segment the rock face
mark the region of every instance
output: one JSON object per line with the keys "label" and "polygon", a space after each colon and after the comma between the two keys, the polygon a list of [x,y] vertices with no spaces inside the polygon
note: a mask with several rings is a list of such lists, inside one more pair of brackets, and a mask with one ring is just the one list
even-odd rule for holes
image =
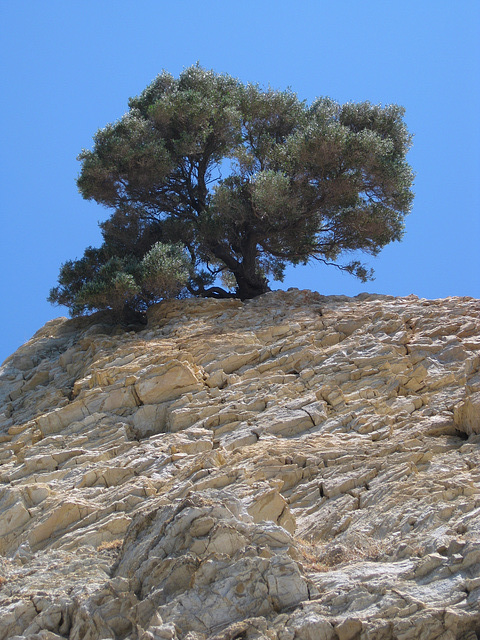
{"label": "rock face", "polygon": [[252,301],[191,300],[164,302],[149,310],[148,326],[128,333],[104,323],[104,316],[50,322],[3,364],[0,375],[0,639],[255,640],[473,640],[480,637],[480,302],[470,298],[424,300],[363,294],[353,299],[294,290],[270,293]]}

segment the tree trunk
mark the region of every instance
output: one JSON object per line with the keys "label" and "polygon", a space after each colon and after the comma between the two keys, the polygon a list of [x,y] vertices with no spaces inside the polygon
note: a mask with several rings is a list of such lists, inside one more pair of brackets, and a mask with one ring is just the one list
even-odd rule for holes
{"label": "tree trunk", "polygon": [[254,298],[269,291],[268,282],[265,276],[259,272],[258,263],[258,252],[256,236],[247,230],[242,238],[241,247],[242,261],[238,263],[238,268],[233,271],[238,287],[237,295],[243,300]]}
{"label": "tree trunk", "polygon": [[233,271],[237,284],[237,296],[242,300],[254,298],[267,292],[270,290],[266,278],[256,273],[252,275],[246,275],[243,269],[240,271]]}
{"label": "tree trunk", "polygon": [[237,289],[236,296],[243,300],[254,298],[269,291],[268,280],[258,270],[258,256],[257,243],[252,235],[247,235],[241,244],[241,253],[242,257],[241,261],[236,259],[229,248],[223,244],[218,244],[210,248],[212,253],[225,264],[234,276],[237,284]]}

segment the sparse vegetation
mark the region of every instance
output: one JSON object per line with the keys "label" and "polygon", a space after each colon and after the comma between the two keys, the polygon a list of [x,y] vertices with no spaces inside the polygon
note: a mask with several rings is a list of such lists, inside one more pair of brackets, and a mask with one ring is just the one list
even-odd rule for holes
{"label": "sparse vegetation", "polygon": [[377,561],[385,555],[387,549],[386,543],[371,539],[367,539],[360,541],[348,545],[339,543],[334,540],[327,543],[314,543],[301,538],[297,540],[304,561],[303,563],[307,571],[318,572],[325,572],[335,567],[348,563],[352,563],[366,561]]}
{"label": "sparse vegetation", "polygon": [[123,539],[115,539],[111,541],[105,541],[100,544],[97,548],[98,553],[99,552],[106,551],[116,551],[120,549],[121,549],[123,543]]}

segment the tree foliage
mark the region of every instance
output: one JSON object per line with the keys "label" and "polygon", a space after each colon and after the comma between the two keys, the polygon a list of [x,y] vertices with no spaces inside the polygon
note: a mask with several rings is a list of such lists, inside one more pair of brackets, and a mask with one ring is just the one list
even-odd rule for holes
{"label": "tree foliage", "polygon": [[[101,225],[104,241],[100,249],[87,248],[83,258],[62,265],[58,286],[51,291],[50,301],[68,305],[74,314],[124,303],[137,309],[165,296],[175,295],[184,287],[192,295],[253,297],[268,290],[268,278],[282,280],[285,267],[315,260],[335,265],[366,281],[372,274],[359,261],[344,262],[344,257],[357,250],[376,255],[388,242],[402,239],[404,218],[411,208],[413,173],[405,159],[412,140],[403,121],[404,109],[396,105],[380,106],[366,102],[341,104],[323,97],[308,105],[289,90],[282,91],[246,84],[228,75],[208,71],[197,65],[186,69],[177,79],[164,71],[140,95],[129,100],[129,111],[118,121],[96,132],[92,150],[83,150],[79,156],[82,166],[77,185],[82,195],[114,210],[110,218]],[[218,286],[218,281],[235,283],[232,289]],[[172,255],[181,261],[171,270]],[[184,269],[186,256],[190,265]]]}
{"label": "tree foliage", "polygon": [[88,248],[81,260],[67,262],[61,267],[59,281],[61,286],[51,289],[49,301],[70,307],[72,315],[79,315],[99,309],[111,309],[119,319],[130,316],[129,311],[141,311],[157,300],[177,296],[186,285],[190,277],[191,263],[182,246],[157,242],[147,252],[141,260],[132,254],[125,257],[109,254],[105,244],[99,249]]}

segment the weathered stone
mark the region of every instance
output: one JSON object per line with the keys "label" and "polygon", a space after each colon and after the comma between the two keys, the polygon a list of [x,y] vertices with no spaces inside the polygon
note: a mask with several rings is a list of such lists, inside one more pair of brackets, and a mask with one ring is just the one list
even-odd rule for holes
{"label": "weathered stone", "polygon": [[28,536],[28,541],[33,548],[47,539],[51,539],[55,537],[59,531],[66,529],[70,525],[79,521],[89,513],[93,512],[94,508],[87,503],[80,503],[67,500],[57,506],[48,516],[48,517],[38,524],[32,527]]}
{"label": "weathered stone", "polygon": [[106,325],[104,316],[50,322],[0,367],[0,638],[96,640],[100,638],[194,640],[329,640],[460,639],[480,630],[479,464],[480,302],[467,297],[432,301],[365,294],[352,298],[293,290],[273,292],[254,300],[169,300],[148,310],[149,326],[132,333]]}
{"label": "weathered stone", "polygon": [[167,415],[167,408],[165,404],[145,404],[147,405],[140,406],[133,416],[133,424],[136,436],[140,439],[164,432],[166,427]]}
{"label": "weathered stone", "polygon": [[338,640],[354,640],[359,637],[359,635],[362,629],[362,623],[360,619],[356,617],[348,617],[341,622],[335,626],[335,632],[338,636]]}
{"label": "weathered stone", "polygon": [[6,510],[2,512],[2,525],[0,538],[10,533],[16,529],[26,524],[30,519],[30,515],[22,501],[18,501]]}
{"label": "weathered stone", "polygon": [[56,409],[48,413],[41,415],[36,418],[36,422],[39,429],[43,436],[60,432],[74,422],[80,421],[90,413],[81,400],[70,404],[64,407]]}
{"label": "weathered stone", "polygon": [[476,434],[480,434],[480,391],[467,396],[461,403],[455,406],[454,415],[454,421],[457,428],[469,435]]}
{"label": "weathered stone", "polygon": [[252,504],[248,507],[248,511],[256,523],[263,521],[271,521],[279,524],[292,534],[295,532],[295,520],[291,515],[286,500],[275,490],[271,490],[254,497]]}
{"label": "weathered stone", "polygon": [[135,386],[140,401],[144,404],[154,404],[173,399],[188,392],[199,388],[199,381],[192,368],[186,363],[173,360],[167,364],[161,365],[153,365],[142,371],[142,376],[139,381]]}

